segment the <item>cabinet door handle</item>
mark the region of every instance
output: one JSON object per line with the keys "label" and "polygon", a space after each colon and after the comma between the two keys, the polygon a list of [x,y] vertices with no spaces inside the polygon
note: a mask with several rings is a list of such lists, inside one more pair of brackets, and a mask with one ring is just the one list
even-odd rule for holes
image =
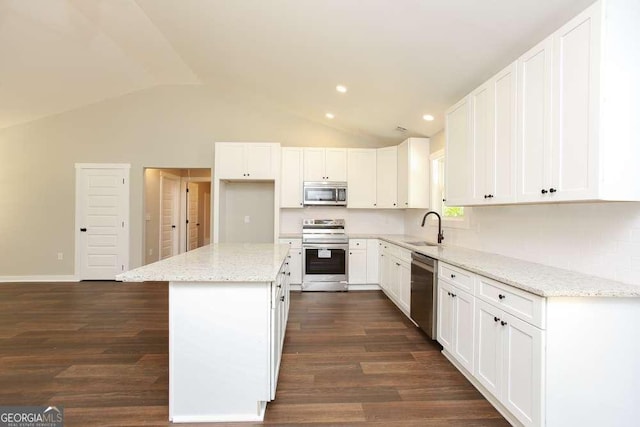
{"label": "cabinet door handle", "polygon": [[496,322],[500,321],[500,318],[494,316],[494,322]]}
{"label": "cabinet door handle", "polygon": [[401,266],[399,265],[401,264],[396,262],[396,265],[399,266]]}
{"label": "cabinet door handle", "polygon": [[505,295],[501,294],[498,295],[498,296],[500,300],[505,299],[506,297]]}
{"label": "cabinet door handle", "polygon": [[541,194],[547,194],[548,191],[546,189],[542,189],[541,192]]}
{"label": "cabinet door handle", "polygon": [[352,255],[352,252],[349,252],[350,255]]}
{"label": "cabinet door handle", "polygon": [[457,295],[456,294],[452,294],[452,297],[456,297]]}
{"label": "cabinet door handle", "polygon": [[553,188],[550,188],[549,191],[549,193],[555,193],[557,190]]}
{"label": "cabinet door handle", "polygon": [[450,276],[453,280],[456,276],[455,274],[450,274]]}
{"label": "cabinet door handle", "polygon": [[290,276],[292,274],[289,272],[287,272],[287,276]]}
{"label": "cabinet door handle", "polygon": [[502,326],[508,325],[507,324],[507,322],[503,321],[500,322]]}
{"label": "cabinet door handle", "polygon": [[448,296],[451,296],[452,295],[451,292],[447,292]]}
{"label": "cabinet door handle", "polygon": [[484,199],[487,199],[488,197],[488,195],[484,195]]}
{"label": "cabinet door handle", "polygon": [[280,299],[283,303],[285,299],[285,297],[283,296],[281,296]]}

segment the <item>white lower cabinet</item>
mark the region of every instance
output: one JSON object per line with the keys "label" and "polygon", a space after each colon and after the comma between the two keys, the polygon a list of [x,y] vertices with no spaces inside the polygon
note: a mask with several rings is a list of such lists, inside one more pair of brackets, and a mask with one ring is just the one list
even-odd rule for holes
{"label": "white lower cabinet", "polygon": [[474,357],[474,311],[475,299],[473,296],[451,284],[441,280],[439,284],[438,295],[438,315],[437,338],[446,350],[465,368],[473,373]]}
{"label": "white lower cabinet", "polygon": [[270,386],[270,396],[271,400],[275,399],[277,384],[286,329],[290,300],[290,263],[284,262],[278,274],[276,281],[272,283],[272,288],[271,293],[272,297],[271,304],[271,332],[270,343],[271,347],[270,356]]}
{"label": "white lower cabinet", "polygon": [[348,278],[349,284],[366,284],[367,276],[367,253],[366,249],[349,249],[348,270]]}
{"label": "white lower cabinet", "polygon": [[405,249],[387,242],[381,242],[379,246],[380,248],[380,286],[385,293],[405,315],[410,316],[410,298],[411,276],[410,269],[411,251]]}
{"label": "white lower cabinet", "polygon": [[[511,416],[524,426],[542,426],[544,417],[542,412],[545,339],[545,331],[510,313],[520,301],[529,301],[543,312],[545,301],[539,297],[446,264],[442,262],[439,270],[437,339],[443,347],[446,354],[470,375],[509,412]],[[500,290],[495,296],[486,290],[488,285]],[[470,293],[465,290],[472,279],[474,284]],[[461,280],[456,287],[454,280]],[[532,320],[524,312],[523,317]]]}
{"label": "white lower cabinet", "polygon": [[289,259],[289,264],[290,278],[289,282],[292,284],[298,285],[302,283],[302,240],[298,238],[286,239],[280,238],[279,242],[283,244],[290,244],[290,249],[288,257]]}
{"label": "white lower cabinet", "polygon": [[541,411],[542,391],[543,331],[491,305],[479,300],[476,307],[477,338],[476,369],[473,376],[492,394],[521,422],[526,426],[540,426],[542,417]]}
{"label": "white lower cabinet", "polygon": [[348,268],[348,279],[349,285],[354,285],[375,284],[379,283],[378,264],[378,239],[349,239]]}

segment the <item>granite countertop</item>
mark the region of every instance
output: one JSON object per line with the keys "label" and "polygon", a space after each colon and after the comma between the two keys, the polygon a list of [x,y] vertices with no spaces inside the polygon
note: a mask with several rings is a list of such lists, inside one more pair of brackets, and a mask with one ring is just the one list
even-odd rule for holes
{"label": "granite countertop", "polygon": [[406,243],[429,240],[416,236],[393,234],[357,233],[349,233],[349,237],[355,239],[379,239],[434,258],[447,263],[504,283],[543,297],[640,297],[640,285],[629,284],[545,265],[521,260],[501,255],[453,246],[446,245],[426,246],[416,246]]}
{"label": "granite countertop", "polygon": [[558,268],[521,260],[501,255],[447,245],[429,246],[417,246],[411,245],[405,242],[426,240],[414,236],[398,235],[378,235],[377,238],[437,259],[442,261],[543,297],[640,297],[640,286],[620,282]]}
{"label": "granite countertop", "polygon": [[267,282],[274,281],[283,262],[289,251],[289,244],[250,244],[222,243],[209,245],[117,275],[115,280],[130,282],[157,281],[188,282]]}

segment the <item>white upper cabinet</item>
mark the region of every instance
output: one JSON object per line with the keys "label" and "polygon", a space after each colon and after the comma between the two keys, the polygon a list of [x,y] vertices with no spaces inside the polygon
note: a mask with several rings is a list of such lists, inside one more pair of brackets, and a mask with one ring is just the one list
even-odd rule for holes
{"label": "white upper cabinet", "polygon": [[347,149],[341,148],[304,148],[304,181],[338,181],[343,182],[347,181]]}
{"label": "white upper cabinet", "polygon": [[446,112],[446,124],[445,130],[446,134],[445,199],[447,205],[453,206],[469,204],[472,198],[472,159],[470,119],[470,97],[465,97]]}
{"label": "white upper cabinet", "polygon": [[491,137],[485,152],[487,201],[491,203],[509,203],[515,201],[516,179],[516,166],[517,90],[517,63],[516,61],[495,76],[490,82],[490,91],[492,99],[491,119]]}
{"label": "white upper cabinet", "polygon": [[281,150],[281,190],[280,207],[285,208],[303,208],[303,203],[302,197],[303,191],[303,149],[296,147],[283,147]]}
{"label": "white upper cabinet", "polygon": [[413,208],[428,209],[430,205],[430,143],[428,138],[409,138],[400,144],[397,148],[397,188],[398,208]]}
{"label": "white upper cabinet", "polygon": [[397,208],[397,180],[398,176],[397,171],[397,147],[394,146],[377,149],[376,161],[377,165],[376,171],[377,175],[376,181],[377,185],[376,192],[377,208]]}
{"label": "white upper cabinet", "polygon": [[214,174],[217,179],[275,180],[280,173],[280,144],[276,143],[237,143],[219,142],[215,144],[215,165]]}
{"label": "white upper cabinet", "polygon": [[347,150],[342,148],[327,148],[325,151],[325,162],[326,180],[331,181],[338,181],[343,182],[347,181]]}
{"label": "white upper cabinet", "polygon": [[[596,2],[518,59],[516,72],[513,66],[469,94],[471,126],[464,127],[465,100],[457,104],[447,112],[447,201],[451,204],[484,204],[485,196],[489,203],[530,203],[599,200],[640,201],[640,169],[636,166],[640,153],[640,85],[636,84],[640,71],[640,52],[637,47],[640,31],[637,21],[640,5],[631,0],[611,0]],[[515,196],[513,190],[514,176],[510,159],[512,153],[513,117],[517,117],[516,124]],[[471,197],[467,197],[465,166],[473,165]],[[469,132],[473,152],[471,161],[464,149],[465,129]]]}
{"label": "white upper cabinet", "polygon": [[348,195],[347,199],[349,208],[376,208],[376,173],[377,169],[376,162],[376,149],[347,149],[347,173]]}
{"label": "white upper cabinet", "polygon": [[525,202],[541,201],[541,190],[550,186],[551,140],[551,91],[552,69],[552,38],[550,37],[534,47],[518,59],[518,125],[517,148],[517,185],[516,196],[518,201]]}

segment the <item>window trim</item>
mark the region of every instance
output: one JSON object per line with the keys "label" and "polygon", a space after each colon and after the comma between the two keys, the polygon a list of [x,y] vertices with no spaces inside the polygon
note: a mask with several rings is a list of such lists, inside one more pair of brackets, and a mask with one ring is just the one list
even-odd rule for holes
{"label": "window trim", "polygon": [[[442,227],[446,228],[469,229],[472,215],[472,208],[467,206],[464,207],[464,216],[461,218],[446,218],[432,205],[432,209],[442,215]],[[430,154],[429,158],[431,171],[430,188],[430,198],[432,198],[434,182],[433,175],[433,162],[441,158],[446,159],[445,154],[444,148]],[[435,216],[429,216],[428,221],[429,225],[433,226],[437,226],[437,221]],[[446,170],[446,161],[445,159],[445,172]],[[445,195],[446,193],[446,186],[445,188]],[[445,176],[446,178],[446,171]]]}

